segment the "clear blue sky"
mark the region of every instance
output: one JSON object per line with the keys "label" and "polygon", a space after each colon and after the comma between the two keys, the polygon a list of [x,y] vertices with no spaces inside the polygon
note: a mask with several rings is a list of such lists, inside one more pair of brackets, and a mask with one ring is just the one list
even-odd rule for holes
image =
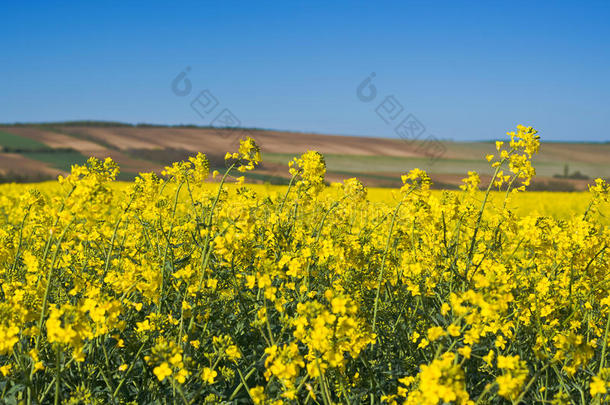
{"label": "clear blue sky", "polygon": [[[610,140],[610,1],[410,2],[266,2],[198,1],[169,5],[165,2],[102,1],[96,2],[3,2],[0,8],[0,122],[91,119],[168,124],[210,124],[191,109],[190,102],[205,88],[218,99],[219,108],[229,108],[244,126],[355,135],[394,136],[392,125],[387,124],[373,111],[386,95],[392,95],[436,137],[456,139],[495,139],[519,123],[533,125],[546,140]],[[373,71],[378,94],[374,102],[362,103],[356,96],[357,85]],[[192,93],[181,98],[171,91],[171,81],[188,65]]]}

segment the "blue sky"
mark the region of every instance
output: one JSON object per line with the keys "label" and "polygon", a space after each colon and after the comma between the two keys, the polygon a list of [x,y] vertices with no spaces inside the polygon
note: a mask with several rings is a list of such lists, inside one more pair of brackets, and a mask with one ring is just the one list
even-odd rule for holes
{"label": "blue sky", "polygon": [[[228,107],[243,126],[352,135],[393,136],[394,123],[386,124],[374,110],[390,94],[437,138],[461,140],[498,138],[519,123],[535,126],[546,140],[610,141],[610,2],[494,2],[327,2],[237,2],[229,1],[168,3],[151,1],[100,2],[4,2],[0,8],[0,123],[89,119],[168,124],[209,124],[213,116],[199,116],[189,105],[205,89],[219,102],[215,112]],[[356,87],[373,71],[377,98],[367,104],[356,98]],[[171,91],[172,80],[187,67],[192,90],[188,95],[178,96]]]}

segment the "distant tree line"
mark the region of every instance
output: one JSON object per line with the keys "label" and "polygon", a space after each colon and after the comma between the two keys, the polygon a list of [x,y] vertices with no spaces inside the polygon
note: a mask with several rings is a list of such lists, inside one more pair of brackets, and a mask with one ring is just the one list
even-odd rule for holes
{"label": "distant tree line", "polygon": [[24,154],[31,153],[78,153],[78,151],[72,148],[68,147],[56,148],[44,147],[32,148],[20,147],[16,147],[0,146],[0,152],[7,153],[20,153],[18,154],[26,153]]}
{"label": "distant tree line", "polygon": [[215,129],[249,131],[263,130],[259,128],[229,127],[202,126],[191,124],[185,124],[171,125],[159,124],[139,123],[135,124],[113,121],[79,120],[81,121],[63,121],[51,122],[29,123],[16,122],[14,123],[0,123],[0,126],[25,127],[78,127],[121,127],[144,128],[180,128],[203,129]]}
{"label": "distant tree line", "polygon": [[53,176],[39,172],[35,173],[19,173],[11,171],[5,173],[0,173],[0,184],[5,183],[32,183],[54,180],[57,179]]}

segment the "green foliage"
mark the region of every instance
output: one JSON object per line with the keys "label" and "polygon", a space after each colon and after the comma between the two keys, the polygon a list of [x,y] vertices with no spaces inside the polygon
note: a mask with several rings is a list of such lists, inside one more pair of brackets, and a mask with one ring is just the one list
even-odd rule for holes
{"label": "green foliage", "polygon": [[16,135],[10,133],[5,131],[0,131],[0,147],[6,151],[17,150],[40,150],[51,149],[46,145],[38,141],[29,138]]}

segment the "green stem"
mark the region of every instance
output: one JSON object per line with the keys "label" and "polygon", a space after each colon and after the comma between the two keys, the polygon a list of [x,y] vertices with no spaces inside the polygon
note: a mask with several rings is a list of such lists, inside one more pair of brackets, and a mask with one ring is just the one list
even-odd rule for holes
{"label": "green stem", "polygon": [[374,312],[373,317],[372,328],[373,334],[376,330],[376,323],[380,293],[386,259],[389,248],[391,242],[391,238],[395,222],[399,209],[403,203],[404,199],[399,203],[394,211],[388,234],[379,274],[375,300],[374,305]]}
{"label": "green stem", "polygon": [[30,212],[30,207],[28,207],[24,216],[21,222],[19,236],[19,241],[13,264],[11,270],[14,271],[16,267],[21,251],[23,236],[23,230],[25,222]]}
{"label": "green stem", "polygon": [[[66,201],[72,194],[76,188],[74,185],[67,195],[64,201],[60,207],[57,212],[57,217],[53,224],[51,228],[51,233],[58,224],[60,219],[60,213],[64,211]],[[53,240],[53,234],[52,232],[45,246],[41,262],[44,266],[44,264],[48,255],[49,250]],[[37,280],[40,281],[40,278]]]}
{"label": "green stem", "polygon": [[322,396],[325,405],[330,405],[333,403],[330,399],[329,392],[328,394],[327,389],[324,377],[319,364],[319,361],[316,357],[316,364],[318,371],[319,381],[322,391]]}
{"label": "green stem", "polygon": [[129,367],[125,373],[122,380],[119,383],[113,394],[113,397],[116,397],[120,389],[126,380],[128,376],[134,367],[137,359],[144,348],[145,347],[145,343],[143,343],[140,347],[134,358],[134,360]]}
{"label": "green stem", "polygon": [[173,233],[174,220],[177,207],[180,191],[185,181],[181,181],[176,190],[172,212],[170,227],[168,233],[162,266],[162,281],[158,309],[158,313],[161,313],[162,308],[163,304],[165,287],[166,281],[166,264],[171,242],[172,233]]}
{"label": "green stem", "polygon": [[[476,238],[482,219],[484,211],[487,201],[495,180],[503,164],[507,159],[509,157],[505,157],[496,168],[494,173],[486,190],[485,196],[478,214],[477,220],[474,231],[468,255],[468,260],[467,265],[464,276],[466,278],[474,254],[474,250],[476,243]],[[512,149],[509,155],[513,153]]]}
{"label": "green stem", "polygon": [[[197,292],[198,294],[201,290],[205,276],[205,270],[208,264],[211,251],[210,242],[211,244],[211,228],[214,210],[219,200],[226,178],[232,169],[235,167],[236,163],[233,163],[224,174],[219,185],[217,193],[210,209],[206,225],[206,238],[202,252],[201,271]],[[191,316],[187,330],[187,335],[189,334],[193,326],[195,317]]]}
{"label": "green stem", "polygon": [[36,340],[35,349],[38,350],[42,333],[42,329],[44,321],[45,314],[48,303],[48,297],[50,292],[50,288],[52,280],[53,271],[54,267],[61,244],[69,227],[73,223],[74,219],[72,219],[64,229],[60,237],[57,242],[51,265],[50,265],[47,276],[47,284],[46,286],[42,304],[41,312],[38,324],[38,335]]}
{"label": "green stem", "polygon": [[[118,228],[122,220],[120,216],[115,225],[111,239],[109,249],[107,255],[103,274],[100,282],[104,282],[103,281],[108,271],[110,263],[111,254],[113,249],[116,236],[117,232],[118,232]],[[135,197],[135,192],[134,192],[127,206],[123,212],[123,214],[127,213]]]}
{"label": "green stem", "polygon": [[55,389],[54,404],[57,405],[59,404],[60,388],[61,378],[61,374],[60,366],[61,360],[60,358],[61,352],[59,344],[57,345],[56,356],[56,374]]}
{"label": "green stem", "polygon": [[291,189],[294,181],[296,177],[296,175],[294,176],[292,176],[288,186],[286,192],[284,196],[278,212],[281,213],[282,211],[288,196]]}
{"label": "green stem", "polygon": [[610,316],[609,314],[608,319],[606,325],[603,343],[601,355],[600,364],[598,371],[598,375],[600,373],[604,366],[605,362],[605,355],[607,347],[607,341],[608,335],[610,328]]}

